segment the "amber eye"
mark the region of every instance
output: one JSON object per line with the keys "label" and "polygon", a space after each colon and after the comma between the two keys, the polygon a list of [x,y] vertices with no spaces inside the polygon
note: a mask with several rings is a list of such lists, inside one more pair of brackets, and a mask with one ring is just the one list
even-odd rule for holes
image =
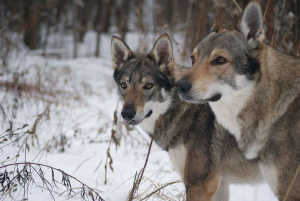
{"label": "amber eye", "polygon": [[191,56],[192,64],[194,64],[195,60],[194,56]]}
{"label": "amber eye", "polygon": [[219,57],[218,60],[219,63],[224,63],[225,61],[226,60],[222,57]]}
{"label": "amber eye", "polygon": [[216,58],[213,62],[213,64],[217,65],[221,65],[227,63],[227,61],[224,57],[220,56]]}
{"label": "amber eye", "polygon": [[155,85],[153,84],[149,82],[145,84],[144,89],[147,89],[148,90],[150,89]]}
{"label": "amber eye", "polygon": [[127,88],[127,84],[125,82],[121,82],[121,88],[126,89]]}

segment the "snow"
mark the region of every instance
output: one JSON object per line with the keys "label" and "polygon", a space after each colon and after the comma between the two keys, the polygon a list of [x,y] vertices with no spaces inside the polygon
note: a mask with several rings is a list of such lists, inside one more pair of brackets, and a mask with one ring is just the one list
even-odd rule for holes
{"label": "snow", "polygon": [[[26,154],[26,161],[37,162],[52,166],[72,175],[89,186],[100,191],[99,195],[107,201],[118,201],[127,200],[128,193],[132,187],[135,174],[140,171],[144,164],[150,140],[147,134],[140,127],[131,128],[129,134],[123,124],[117,128],[117,135],[120,139],[120,145],[111,144],[110,151],[113,161],[112,165],[113,171],[108,168],[107,175],[107,184],[104,184],[105,176],[105,166],[114,113],[118,103],[118,97],[114,81],[112,77],[113,71],[111,66],[110,45],[110,39],[112,35],[103,35],[101,39],[101,58],[91,57],[94,49],[95,33],[90,32],[86,35],[85,42],[79,45],[79,58],[73,60],[71,54],[72,46],[70,38],[65,39],[59,47],[54,44],[50,52],[55,52],[56,48],[59,53],[64,52],[64,58],[42,57],[39,51],[29,51],[24,49],[12,55],[9,61],[9,70],[15,73],[27,72],[20,79],[20,81],[34,85],[41,83],[46,91],[57,92],[59,89],[62,93],[56,95],[35,93],[29,94],[23,93],[21,97],[13,90],[6,92],[0,90],[0,103],[7,111],[7,120],[0,123],[1,133],[9,127],[9,120],[13,121],[13,129],[18,128],[25,124],[29,125],[28,129],[31,129],[37,117],[49,106],[49,117],[43,117],[37,127],[38,141],[30,136],[28,140],[30,148]],[[139,200],[163,185],[180,180],[179,176],[173,169],[167,153],[154,144],[149,159],[142,182],[137,193]],[[232,185],[230,191],[230,201],[276,201],[275,197],[266,184],[253,186],[245,185]],[[158,196],[152,196],[148,200],[184,200],[184,186],[180,181],[162,189]],[[35,184],[31,186],[28,200],[52,200],[50,193],[37,187]],[[3,148],[0,158],[1,163],[8,156],[12,159],[19,151],[23,137],[19,143]],[[139,35],[131,32],[127,37],[128,44],[134,50],[138,47]],[[149,35],[142,38],[145,44],[150,43],[149,50],[158,36]],[[13,75],[4,73],[0,78],[0,82],[13,79]],[[25,152],[22,148],[17,162],[25,162]],[[66,200],[66,197],[54,193],[55,200]],[[20,200],[24,194],[13,193],[16,199]],[[118,106],[118,116],[120,120],[121,102]],[[17,107],[17,113],[14,118],[14,103]],[[81,187],[79,183],[74,182],[73,187]],[[51,172],[43,169],[49,178]],[[12,200],[8,195],[4,200]],[[180,35],[174,37],[180,41]],[[9,161],[3,164],[11,163],[15,161]],[[19,100],[16,104],[14,99]],[[175,56],[179,53],[175,51]],[[34,141],[34,146],[30,143]]]}

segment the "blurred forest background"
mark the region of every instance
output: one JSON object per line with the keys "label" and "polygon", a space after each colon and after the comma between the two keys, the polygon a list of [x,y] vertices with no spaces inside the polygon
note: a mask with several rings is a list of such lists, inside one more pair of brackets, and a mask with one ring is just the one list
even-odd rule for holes
{"label": "blurred forest background", "polygon": [[[215,16],[217,5],[225,6],[226,11],[227,29],[233,29],[240,16],[242,10],[248,2],[247,0],[225,0],[221,3],[217,0],[100,0],[1,0],[0,5],[0,55],[5,65],[7,55],[15,48],[20,41],[24,43],[30,50],[39,49],[45,49],[49,43],[49,35],[56,34],[59,36],[68,35],[72,35],[73,39],[73,57],[77,57],[77,51],[78,44],[82,42],[85,36],[88,31],[93,31],[97,33],[97,38],[94,53],[95,56],[100,56],[101,34],[115,33],[126,41],[126,35],[130,32],[137,32],[141,34],[165,32],[172,33],[181,33],[184,40],[181,56],[186,56],[195,45],[210,32]],[[300,0],[260,0],[265,17],[266,42],[281,51],[299,56],[300,46],[299,40],[300,36]],[[57,37],[55,46],[49,47],[58,49],[61,44],[61,37]]]}

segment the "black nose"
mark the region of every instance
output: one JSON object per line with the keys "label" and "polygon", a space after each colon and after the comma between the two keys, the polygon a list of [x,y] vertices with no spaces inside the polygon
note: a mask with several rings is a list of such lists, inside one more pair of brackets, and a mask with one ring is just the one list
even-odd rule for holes
{"label": "black nose", "polygon": [[189,81],[185,79],[182,79],[178,81],[175,85],[179,93],[184,94],[188,93],[190,90],[192,86],[191,85]]}
{"label": "black nose", "polygon": [[135,116],[136,112],[133,108],[123,108],[122,112],[121,113],[122,117],[126,120],[128,121],[132,120]]}

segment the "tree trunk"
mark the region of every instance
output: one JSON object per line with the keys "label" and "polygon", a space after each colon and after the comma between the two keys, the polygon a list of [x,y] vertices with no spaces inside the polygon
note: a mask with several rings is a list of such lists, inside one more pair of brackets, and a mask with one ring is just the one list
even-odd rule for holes
{"label": "tree trunk", "polygon": [[144,15],[143,11],[144,1],[142,0],[135,0],[136,7],[135,8],[136,12],[135,10],[137,17],[137,28],[140,32],[144,32],[143,13]]}
{"label": "tree trunk", "polygon": [[103,6],[104,1],[108,2],[105,0],[98,0],[97,3],[97,11],[96,15],[94,19],[93,27],[97,34],[96,43],[95,56],[98,57],[100,56],[100,49],[99,51],[100,46],[101,32],[103,28],[103,21],[105,13],[101,12],[110,8],[105,8],[105,6]]}
{"label": "tree trunk", "polygon": [[101,32],[99,31],[97,31],[97,33],[96,46],[95,57],[99,57],[100,55],[100,48],[101,36]]}
{"label": "tree trunk", "polygon": [[78,31],[79,33],[79,38],[78,38],[80,42],[83,42],[84,38],[85,35],[88,29],[88,24],[90,20],[93,8],[93,0],[85,0],[83,6],[77,6],[77,17],[80,23],[80,26]]}
{"label": "tree trunk", "polygon": [[72,29],[73,33],[73,58],[77,58],[77,46],[78,36],[77,37],[78,30],[77,32],[78,27],[76,22],[77,16],[77,11],[76,6],[77,5],[73,4],[73,31]]}
{"label": "tree trunk", "polygon": [[196,13],[199,12],[198,5],[199,5],[197,0],[190,0],[189,3],[188,12],[187,14],[186,27],[184,39],[184,46],[183,50],[181,54],[182,59],[186,58],[192,49],[195,44],[195,37],[197,30],[196,32],[196,27],[200,26],[199,24],[195,25],[195,20],[197,23],[197,17]]}
{"label": "tree trunk", "polygon": [[121,0],[120,4],[116,6],[115,15],[116,13],[116,22],[119,34],[121,39],[125,40],[125,36],[128,30],[128,21],[129,15],[130,1],[122,0]]}
{"label": "tree trunk", "polygon": [[111,25],[111,21],[110,20],[112,16],[112,7],[114,3],[114,0],[104,0],[103,4],[103,8],[102,10],[103,14],[103,18],[101,28],[103,33],[108,33],[110,25]]}
{"label": "tree trunk", "polygon": [[202,29],[203,27],[206,28],[203,26],[204,22],[203,24],[205,16],[204,15],[204,9],[206,6],[204,2],[202,2],[200,6],[200,10],[198,15],[197,30],[195,38],[194,36],[194,40],[193,44],[195,44],[195,45],[199,43],[201,39],[202,33]]}
{"label": "tree trunk", "polygon": [[[275,20],[274,13],[274,2],[270,0],[271,1],[265,1],[265,5],[264,6],[266,10],[267,8],[266,12],[266,17],[265,15],[266,20],[267,32],[265,33],[266,35],[266,42],[269,43],[270,43],[272,38],[274,34],[274,24]],[[267,6],[268,2],[269,3],[268,8]]]}
{"label": "tree trunk", "polygon": [[37,16],[37,12],[41,12],[39,10],[39,5],[38,7],[40,1],[28,0],[24,0],[23,15],[26,25],[24,28],[24,41],[25,45],[29,47],[31,49],[37,49],[39,46],[39,41],[40,37],[39,32],[39,22],[40,24],[39,16]]}
{"label": "tree trunk", "polygon": [[170,28],[171,31],[173,27],[171,23],[172,23],[173,11],[173,0],[167,0],[165,3],[165,7],[164,12],[165,10],[164,14],[165,12],[165,24],[167,24]]}

